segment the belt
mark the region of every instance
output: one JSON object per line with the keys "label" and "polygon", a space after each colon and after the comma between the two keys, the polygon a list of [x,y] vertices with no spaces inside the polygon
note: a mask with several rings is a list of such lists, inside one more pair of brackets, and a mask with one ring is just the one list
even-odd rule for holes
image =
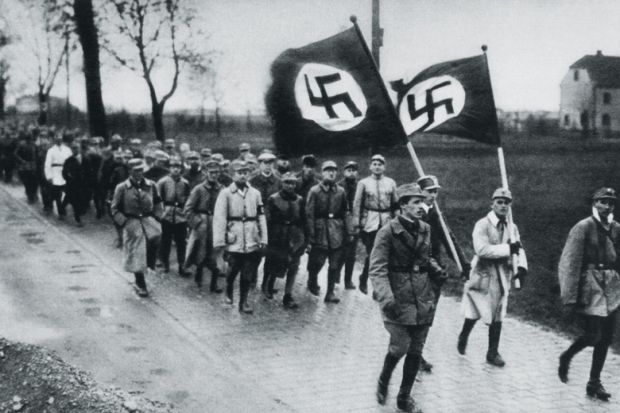
{"label": "belt", "polygon": [[51,166],[54,167],[62,167],[65,165],[61,163],[52,163]]}
{"label": "belt", "polygon": [[182,203],[176,202],[166,202],[166,201],[162,203],[164,204],[162,205],[166,206],[181,207],[185,204]]}
{"label": "belt", "polygon": [[608,265],[601,263],[597,264],[591,263],[586,265],[586,269],[590,270],[594,269],[599,270],[609,270],[616,269]]}
{"label": "belt", "polygon": [[146,214],[126,214],[124,215],[128,218],[133,218],[140,219],[153,216],[153,214],[152,213],[148,213]]}
{"label": "belt", "polygon": [[413,272],[420,272],[421,270],[420,266],[418,265],[415,265],[411,266],[395,266],[389,267],[389,271],[394,272],[408,272],[412,271]]}
{"label": "belt", "polygon": [[391,212],[391,209],[383,209],[371,208],[365,207],[366,210],[377,212],[384,213]]}
{"label": "belt", "polygon": [[212,211],[204,210],[197,210],[196,212],[201,214],[212,215],[213,215],[213,212]]}
{"label": "belt", "polygon": [[343,219],[343,217],[338,215],[337,217],[335,214],[329,213],[331,214],[327,214],[315,215],[315,218],[330,219]]}
{"label": "belt", "polygon": [[243,221],[241,222],[250,221],[256,221],[257,219],[257,217],[228,217],[227,219],[230,221]]}

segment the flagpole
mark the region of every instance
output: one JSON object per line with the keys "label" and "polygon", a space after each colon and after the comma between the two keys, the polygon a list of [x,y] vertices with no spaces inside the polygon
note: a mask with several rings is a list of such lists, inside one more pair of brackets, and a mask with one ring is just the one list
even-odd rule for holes
{"label": "flagpole", "polygon": [[[372,67],[380,81],[381,90],[393,116],[398,120],[398,125],[401,132],[403,140],[407,148],[419,176],[421,177],[425,175],[418,157],[412,144],[409,140],[395,108],[390,98],[389,94],[381,76],[379,70],[365,41],[362,33],[357,23],[357,17],[353,15],[350,19],[354,26],[363,49],[372,63]],[[437,202],[434,200],[434,207],[438,215],[440,225],[447,241],[451,254],[460,274],[463,270],[462,264],[457,254],[455,246],[445,220]]]}
{"label": "flagpole", "polygon": [[[502,186],[504,189],[509,190],[507,174],[503,149],[500,142],[497,148],[497,151],[499,163]],[[513,228],[514,226],[511,205],[508,208],[507,220],[509,232],[509,242],[514,243],[514,233]],[[512,265],[513,275],[517,274],[518,270],[518,254],[512,254]],[[487,73],[490,83],[490,76],[487,55],[487,46],[483,44],[481,48],[483,51]],[[521,284],[519,278],[514,278],[514,285],[517,290],[521,288]],[[494,96],[491,89],[491,96],[493,108],[495,108]],[[498,141],[499,139],[499,131],[497,131]],[[497,123],[497,113],[495,113],[496,121]]]}

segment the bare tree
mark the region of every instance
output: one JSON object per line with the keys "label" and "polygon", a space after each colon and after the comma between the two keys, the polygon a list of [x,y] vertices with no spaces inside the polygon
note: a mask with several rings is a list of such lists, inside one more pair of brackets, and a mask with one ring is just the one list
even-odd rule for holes
{"label": "bare tree", "polygon": [[214,124],[217,137],[221,137],[222,126],[221,117],[221,110],[223,98],[223,90],[221,86],[220,77],[218,74],[217,63],[220,59],[221,53],[210,52],[202,54],[198,53],[193,54],[188,61],[190,68],[189,77],[193,90],[200,94],[200,117],[201,123],[204,122],[206,105],[211,101],[214,107]]}
{"label": "bare tree", "polygon": [[8,61],[2,53],[2,49],[10,43],[10,37],[0,30],[0,120],[4,119],[5,113],[5,109],[6,87],[9,80],[9,69],[10,67]]}
{"label": "bare tree", "polygon": [[[140,74],[146,83],[151,103],[151,109],[155,133],[157,140],[163,140],[165,136],[163,121],[163,114],[165,105],[178,88],[181,65],[192,56],[192,30],[190,26],[195,14],[188,6],[189,0],[111,0],[103,2],[102,29],[106,31],[102,37],[102,46],[120,65]],[[157,91],[155,81],[155,71],[165,72],[167,68],[171,73],[171,81],[165,93]],[[130,47],[122,47],[129,43]]]}
{"label": "bare tree", "polygon": [[105,109],[103,103],[101,85],[98,32],[95,23],[93,5],[92,0],[73,0],[73,10],[76,27],[83,53],[83,67],[85,82],[90,134],[93,136],[100,136],[107,140],[108,136],[107,130]]}

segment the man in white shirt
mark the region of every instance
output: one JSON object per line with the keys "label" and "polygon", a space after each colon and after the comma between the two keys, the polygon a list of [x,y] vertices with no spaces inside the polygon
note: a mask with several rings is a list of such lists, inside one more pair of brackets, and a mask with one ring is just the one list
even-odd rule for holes
{"label": "man in white shirt", "polygon": [[45,177],[50,184],[51,188],[51,196],[53,201],[55,201],[59,218],[63,219],[66,214],[65,207],[62,202],[64,187],[66,183],[63,177],[62,172],[65,161],[68,158],[72,155],[71,150],[64,143],[64,137],[60,134],[56,134],[54,140],[54,145],[48,149],[46,156],[44,167],[44,171]]}

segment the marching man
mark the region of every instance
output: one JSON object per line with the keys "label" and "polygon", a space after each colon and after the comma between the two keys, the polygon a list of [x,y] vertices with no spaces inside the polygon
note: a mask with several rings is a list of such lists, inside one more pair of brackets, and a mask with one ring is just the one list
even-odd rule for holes
{"label": "marching man", "polygon": [[[465,318],[464,324],[458,339],[457,350],[464,356],[469,335],[477,320],[481,319],[489,325],[488,348],[486,359],[489,364],[499,367],[504,367],[505,363],[498,351],[503,319],[506,315],[508,296],[513,276],[523,281],[527,273],[527,262],[525,252],[521,245],[519,233],[517,227],[513,224],[512,228],[508,228],[507,218],[512,200],[511,191],[499,187],[492,195],[492,210],[483,218],[476,223],[473,232],[473,244],[475,255],[472,261],[472,268],[469,279],[464,286],[462,308]],[[513,275],[512,264],[513,255],[517,255],[518,273]],[[512,244],[509,231],[512,231]]]}

